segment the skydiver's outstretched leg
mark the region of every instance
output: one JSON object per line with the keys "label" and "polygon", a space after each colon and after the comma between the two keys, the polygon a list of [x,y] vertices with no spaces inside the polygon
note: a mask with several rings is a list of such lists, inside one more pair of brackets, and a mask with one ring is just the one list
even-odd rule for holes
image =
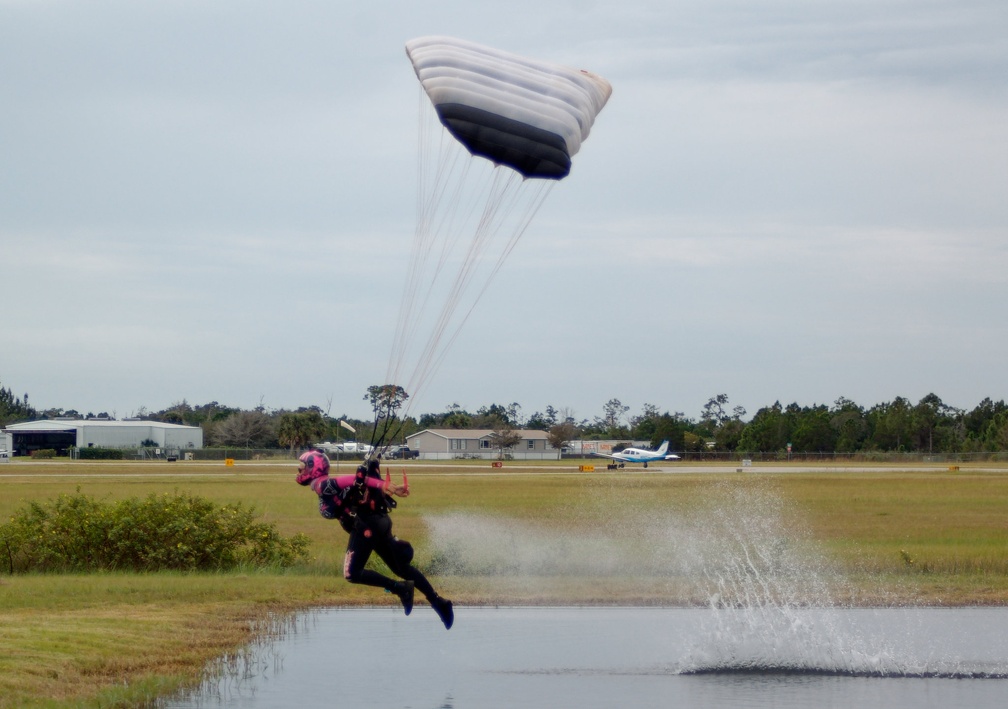
{"label": "skydiver's outstretched leg", "polygon": [[413,606],[414,592],[414,584],[413,580],[397,581],[365,567],[373,549],[373,545],[370,539],[360,530],[355,529],[351,534],[344,562],[344,578],[352,583],[379,587],[397,595],[401,600],[406,615],[410,614]]}
{"label": "skydiver's outstretched leg", "polygon": [[440,596],[426,577],[420,570],[411,564],[413,556],[413,550],[410,544],[393,536],[389,535],[386,539],[376,544],[375,549],[379,556],[394,573],[414,585],[416,589],[420,590],[437,613],[447,630],[452,627],[454,620],[453,605],[451,601]]}

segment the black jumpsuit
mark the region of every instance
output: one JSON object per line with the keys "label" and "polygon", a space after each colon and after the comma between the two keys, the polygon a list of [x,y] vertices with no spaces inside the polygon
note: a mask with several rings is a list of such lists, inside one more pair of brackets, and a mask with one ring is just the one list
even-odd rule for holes
{"label": "black jumpsuit", "polygon": [[[396,504],[379,485],[381,480],[376,462],[367,468],[360,466],[355,476],[322,477],[311,481],[311,487],[319,497],[320,512],[325,518],[338,519],[350,536],[344,561],[343,575],[349,582],[378,587],[399,595],[409,613],[412,606],[412,587],[420,590],[448,628],[452,627],[453,617],[452,602],[438,595],[424,574],[411,563],[414,553],[411,545],[393,535],[389,507]],[[394,574],[410,583],[408,589],[404,584],[366,567],[372,553],[376,553]]]}

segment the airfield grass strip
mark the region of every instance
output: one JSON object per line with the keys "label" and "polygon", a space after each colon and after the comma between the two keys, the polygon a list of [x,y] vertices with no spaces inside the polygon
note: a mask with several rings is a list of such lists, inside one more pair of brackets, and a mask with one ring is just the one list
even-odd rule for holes
{"label": "airfield grass strip", "polygon": [[[340,574],[346,535],[318,515],[313,495],[294,484],[291,465],[197,466],[148,463],[57,463],[13,463],[0,470],[0,519],[5,520],[28,501],[42,502],[75,489],[99,499],[117,499],[180,490],[225,504],[251,504],[284,535],[308,535],[312,560],[287,570],[250,570],[222,573],[126,573],[0,575],[0,707],[111,707],[156,706],[157,698],[196,684],[211,662],[270,632],[288,614],[315,607],[377,605],[396,610],[395,598],[344,582]],[[819,472],[658,474],[631,470],[615,475],[571,473],[576,465],[528,468],[508,463],[502,472],[475,465],[410,466],[411,495],[394,514],[396,534],[415,543],[420,566],[433,563],[427,519],[456,513],[512,521],[519,527],[577,535],[618,535],[644,521],[672,518],[714,519],[725,496],[772,492],[797,543],[809,545],[842,571],[843,584],[835,589],[834,600],[858,605],[931,604],[937,605],[1008,604],[1008,470],[903,470],[896,466],[885,472],[843,472],[830,467]],[[671,575],[594,577],[571,575],[445,574],[436,577],[435,585],[460,605],[693,605],[708,601],[691,581]]]}

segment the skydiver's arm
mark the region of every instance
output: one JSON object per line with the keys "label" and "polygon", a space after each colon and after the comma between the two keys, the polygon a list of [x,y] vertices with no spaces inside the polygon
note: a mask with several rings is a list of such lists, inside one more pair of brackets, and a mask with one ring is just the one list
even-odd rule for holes
{"label": "skydiver's arm", "polygon": [[314,492],[319,495],[338,495],[339,492],[360,482],[369,488],[381,490],[398,497],[406,497],[409,493],[408,488],[404,485],[388,482],[379,478],[367,477],[362,479],[353,474],[347,474],[338,476],[325,476],[315,479],[311,485]]}
{"label": "skydiver's arm", "polygon": [[385,489],[385,482],[379,478],[368,477],[358,478],[355,474],[338,475],[330,478],[340,489],[344,489],[362,481],[365,486],[375,489]]}

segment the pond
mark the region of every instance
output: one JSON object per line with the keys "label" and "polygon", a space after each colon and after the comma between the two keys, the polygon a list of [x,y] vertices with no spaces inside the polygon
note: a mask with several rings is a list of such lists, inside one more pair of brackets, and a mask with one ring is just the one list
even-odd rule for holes
{"label": "pond", "polygon": [[762,607],[704,608],[458,608],[455,627],[447,632],[428,607],[419,605],[410,618],[392,609],[327,609],[300,617],[278,640],[255,647],[192,695],[166,704],[175,709],[202,707],[386,707],[460,709],[479,707],[810,707],[845,706],[919,709],[923,707],[1003,707],[1008,696],[1008,608],[934,609],[924,608],[878,609]]}

